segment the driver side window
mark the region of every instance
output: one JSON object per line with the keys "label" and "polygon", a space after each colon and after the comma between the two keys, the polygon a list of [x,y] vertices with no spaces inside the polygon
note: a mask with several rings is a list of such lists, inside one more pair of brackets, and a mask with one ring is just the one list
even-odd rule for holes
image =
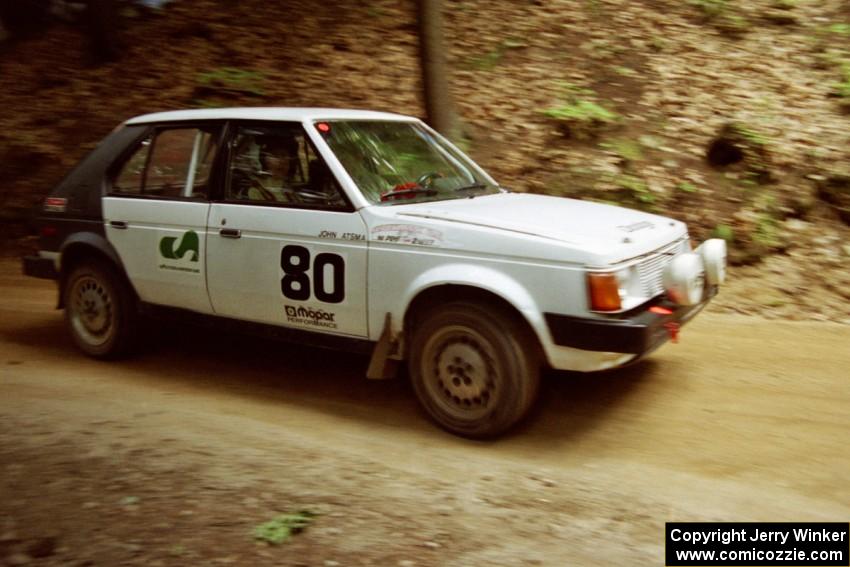
{"label": "driver side window", "polygon": [[277,205],[298,207],[339,209],[347,207],[347,203],[335,179],[323,160],[314,150],[300,124],[277,124],[273,125],[244,125],[239,127],[230,143],[230,156],[225,197],[227,201],[254,204]]}

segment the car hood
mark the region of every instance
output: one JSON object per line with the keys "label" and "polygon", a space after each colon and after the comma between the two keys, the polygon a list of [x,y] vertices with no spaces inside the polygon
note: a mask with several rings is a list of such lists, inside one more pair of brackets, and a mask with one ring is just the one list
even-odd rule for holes
{"label": "car hood", "polygon": [[684,237],[687,231],[684,223],[660,216],[621,207],[558,197],[516,193],[506,193],[472,198],[394,206],[396,217],[432,219],[524,234],[557,241],[604,256],[608,262],[621,261],[656,249],[678,238]]}

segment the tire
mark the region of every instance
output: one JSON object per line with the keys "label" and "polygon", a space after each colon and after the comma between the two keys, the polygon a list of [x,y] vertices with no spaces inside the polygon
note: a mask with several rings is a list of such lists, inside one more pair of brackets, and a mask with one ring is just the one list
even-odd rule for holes
{"label": "tire", "polygon": [[496,308],[473,303],[452,302],[441,306],[436,310],[417,318],[408,359],[410,377],[418,399],[427,413],[438,425],[455,434],[471,438],[488,438],[501,434],[525,417],[536,398],[540,380],[540,358],[538,346],[523,323]]}
{"label": "tire", "polygon": [[116,358],[128,353],[135,337],[137,326],[137,317],[135,301],[127,285],[113,269],[99,262],[85,262],[73,268],[65,283],[63,291],[66,324],[77,347],[89,356],[103,359]]}

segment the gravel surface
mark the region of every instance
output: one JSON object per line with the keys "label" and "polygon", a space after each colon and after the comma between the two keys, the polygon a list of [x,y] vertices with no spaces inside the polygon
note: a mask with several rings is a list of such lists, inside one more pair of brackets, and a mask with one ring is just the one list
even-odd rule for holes
{"label": "gravel surface", "polygon": [[[372,565],[404,567],[458,565],[660,565],[663,561],[663,530],[665,521],[840,521],[850,516],[846,435],[850,422],[847,376],[849,327],[832,323],[780,322],[708,311],[683,330],[681,344],[665,346],[646,361],[629,369],[594,375],[551,373],[545,381],[543,400],[532,419],[513,435],[487,444],[450,437],[426,421],[404,381],[365,381],[366,359],[234,336],[200,334],[192,328],[161,329],[138,357],[115,363],[96,362],[75,352],[64,329],[51,284],[18,276],[15,264],[4,260],[0,265],[0,561],[10,565]],[[305,510],[315,514],[308,528],[277,547],[254,539],[254,528],[280,515]]]}

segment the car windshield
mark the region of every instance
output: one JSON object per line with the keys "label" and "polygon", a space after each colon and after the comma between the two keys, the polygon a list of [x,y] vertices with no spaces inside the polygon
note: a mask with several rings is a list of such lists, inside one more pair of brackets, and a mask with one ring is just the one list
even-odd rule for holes
{"label": "car windshield", "polygon": [[363,194],[371,203],[390,205],[400,203],[466,198],[484,194],[499,193],[500,189],[474,166],[467,157],[455,150],[417,123],[389,121],[324,121],[316,124],[318,130]]}

